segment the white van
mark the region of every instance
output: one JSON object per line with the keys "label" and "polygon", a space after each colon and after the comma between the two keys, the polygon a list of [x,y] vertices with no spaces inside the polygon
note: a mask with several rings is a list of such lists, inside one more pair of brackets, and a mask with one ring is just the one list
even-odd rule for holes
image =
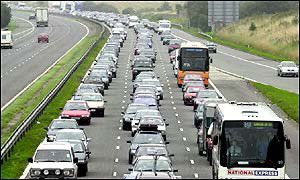
{"label": "white van", "polygon": [[139,23],[139,18],[136,16],[130,16],[129,19],[129,28],[131,28],[135,26],[135,25]]}
{"label": "white van", "polygon": [[160,35],[162,32],[169,31],[171,30],[171,21],[167,20],[159,20],[158,25],[159,25],[158,32]]}
{"label": "white van", "polygon": [[1,48],[3,47],[7,47],[11,49],[12,49],[13,45],[13,41],[12,32],[10,31],[8,31],[4,30],[6,31],[1,31]]}

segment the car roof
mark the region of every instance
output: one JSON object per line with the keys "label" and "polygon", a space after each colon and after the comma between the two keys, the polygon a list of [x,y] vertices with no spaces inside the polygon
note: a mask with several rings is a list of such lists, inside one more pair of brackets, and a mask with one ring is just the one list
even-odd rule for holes
{"label": "car roof", "polygon": [[37,150],[43,150],[52,149],[67,150],[71,150],[72,147],[71,147],[70,143],[64,142],[56,142],[58,141],[52,142],[44,142],[44,141],[38,146]]}

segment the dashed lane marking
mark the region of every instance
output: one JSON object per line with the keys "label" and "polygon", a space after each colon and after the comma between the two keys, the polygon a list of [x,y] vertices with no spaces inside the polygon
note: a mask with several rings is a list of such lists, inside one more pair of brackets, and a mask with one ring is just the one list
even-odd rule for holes
{"label": "dashed lane marking", "polygon": [[113,175],[114,177],[117,176],[117,172],[113,172]]}
{"label": "dashed lane marking", "polygon": [[190,160],[190,162],[193,166],[194,164],[194,160]]}
{"label": "dashed lane marking", "polygon": [[190,148],[188,147],[186,147],[186,151],[190,152]]}
{"label": "dashed lane marking", "polygon": [[179,128],[181,132],[183,132],[183,128]]}
{"label": "dashed lane marking", "polygon": [[118,136],[117,139],[120,140],[120,136]]}
{"label": "dashed lane marking", "polygon": [[183,141],[186,141],[186,137],[183,137]]}
{"label": "dashed lane marking", "polygon": [[197,178],[199,178],[198,173],[194,173],[194,177]]}
{"label": "dashed lane marking", "polygon": [[115,163],[118,163],[119,161],[119,159],[117,157],[115,160]]}

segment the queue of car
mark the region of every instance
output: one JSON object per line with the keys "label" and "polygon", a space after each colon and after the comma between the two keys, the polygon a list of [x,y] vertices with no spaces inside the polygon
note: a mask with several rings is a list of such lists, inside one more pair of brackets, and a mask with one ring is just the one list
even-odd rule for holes
{"label": "queue of car", "polygon": [[164,99],[163,92],[163,84],[160,82],[159,77],[152,71],[155,67],[156,57],[156,53],[153,48],[152,36],[151,26],[148,20],[144,19],[142,22],[132,27],[135,31],[137,38],[134,51],[134,57],[132,60],[132,91],[130,100],[132,101],[122,113],[123,117],[123,130],[127,130],[131,131],[132,140],[126,142],[130,144],[128,158],[128,163],[133,165],[128,169],[130,173],[124,174],[123,178],[128,179],[157,178],[165,178],[169,179],[180,178],[174,174],[179,170],[173,168],[172,161],[174,154],[170,154],[167,147],[168,142],[167,139],[167,126],[169,125],[159,110],[161,105],[160,101]]}
{"label": "queue of car", "polygon": [[75,179],[79,176],[86,176],[88,169],[88,164],[91,154],[89,146],[91,139],[79,125],[90,125],[92,118],[97,116],[104,117],[105,108],[104,91],[109,89],[110,84],[117,75],[117,68],[119,52],[121,47],[127,36],[127,32],[125,32],[123,27],[116,23],[117,29],[113,28],[113,32],[106,44],[98,54],[94,62],[91,67],[85,75],[76,91],[70,100],[68,100],[64,106],[60,108],[62,110],[59,117],[57,119],[53,119],[49,126],[44,128],[48,132],[43,142],[41,142],[33,156],[33,157],[28,158],[28,162],[31,163],[31,168],[29,174],[29,178],[62,178]]}

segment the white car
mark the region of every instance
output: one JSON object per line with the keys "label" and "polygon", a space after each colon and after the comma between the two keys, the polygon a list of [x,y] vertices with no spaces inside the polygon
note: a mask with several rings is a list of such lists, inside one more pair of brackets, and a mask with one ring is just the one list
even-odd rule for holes
{"label": "white car", "polygon": [[83,93],[78,96],[74,96],[73,99],[74,100],[81,100],[86,101],[92,114],[96,114],[102,116],[100,117],[104,117],[105,106],[105,102],[104,98],[101,93]]}
{"label": "white car", "polygon": [[77,174],[78,168],[76,164],[78,162],[78,158],[75,157],[74,152],[70,143],[64,142],[42,142],[38,147],[33,157],[28,158],[28,162],[31,163],[31,167],[29,171],[29,177],[33,179],[59,178],[60,179],[77,179]]}
{"label": "white car", "polygon": [[156,88],[159,94],[160,98],[160,100],[163,100],[163,87],[164,85],[160,83],[161,82],[157,79],[153,78],[154,79],[143,79],[141,83],[141,85],[155,85]]}
{"label": "white car", "polygon": [[277,67],[277,75],[281,77],[285,75],[291,76],[298,77],[299,73],[299,68],[296,64],[295,62],[291,61],[282,61]]}

